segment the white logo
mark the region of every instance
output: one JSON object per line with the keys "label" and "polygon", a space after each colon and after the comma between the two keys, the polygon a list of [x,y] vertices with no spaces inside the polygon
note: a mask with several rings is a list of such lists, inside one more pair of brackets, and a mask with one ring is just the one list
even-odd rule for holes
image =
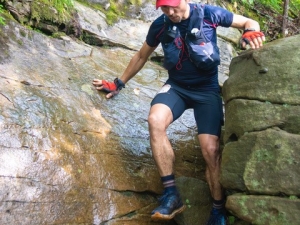
{"label": "white logo", "polygon": [[203,50],[203,51],[210,60],[214,61],[212,57],[211,59],[211,57],[207,51],[205,50]]}
{"label": "white logo", "polygon": [[169,91],[171,87],[171,85],[167,84],[166,85],[165,84],[157,94],[161,93],[165,93]]}

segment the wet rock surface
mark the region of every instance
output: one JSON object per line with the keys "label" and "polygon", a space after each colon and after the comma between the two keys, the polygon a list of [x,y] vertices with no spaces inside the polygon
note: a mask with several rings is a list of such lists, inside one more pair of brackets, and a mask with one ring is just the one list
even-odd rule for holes
{"label": "wet rock surface", "polygon": [[[166,72],[159,65],[149,62],[133,81],[128,83],[119,95],[113,99],[107,100],[104,93],[98,92],[93,88],[91,83],[94,78],[106,79],[110,80],[121,74],[134,52],[120,47],[108,48],[93,47],[66,37],[62,39],[53,39],[20,26],[11,20],[6,26],[2,27],[1,43],[2,49],[0,71],[1,88],[0,101],[1,107],[0,154],[1,172],[0,176],[1,196],[0,206],[2,214],[1,219],[2,224],[104,224],[152,224],[149,214],[157,204],[157,197],[162,190],[159,176],[150,151],[147,118],[151,100],[166,78]],[[168,132],[177,156],[176,171],[178,176],[184,175],[189,177],[204,178],[204,166],[196,136],[195,124],[191,112],[187,113],[171,126]]]}

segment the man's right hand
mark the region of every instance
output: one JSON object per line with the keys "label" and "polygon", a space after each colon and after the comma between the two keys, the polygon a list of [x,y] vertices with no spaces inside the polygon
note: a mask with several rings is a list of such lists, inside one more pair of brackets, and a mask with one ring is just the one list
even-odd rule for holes
{"label": "man's right hand", "polygon": [[106,98],[110,98],[118,94],[121,89],[124,88],[125,88],[125,84],[119,79],[117,78],[113,81],[115,82],[109,82],[105,80],[94,79],[93,81],[93,85],[95,86],[97,90],[107,92]]}

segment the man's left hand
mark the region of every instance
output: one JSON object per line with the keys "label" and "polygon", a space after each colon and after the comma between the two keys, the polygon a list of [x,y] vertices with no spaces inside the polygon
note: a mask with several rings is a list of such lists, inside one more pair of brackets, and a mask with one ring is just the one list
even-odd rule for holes
{"label": "man's left hand", "polygon": [[245,31],[242,36],[242,41],[241,45],[242,49],[246,49],[246,45],[249,44],[252,49],[256,49],[262,47],[263,43],[265,40],[265,36],[262,32],[258,31]]}

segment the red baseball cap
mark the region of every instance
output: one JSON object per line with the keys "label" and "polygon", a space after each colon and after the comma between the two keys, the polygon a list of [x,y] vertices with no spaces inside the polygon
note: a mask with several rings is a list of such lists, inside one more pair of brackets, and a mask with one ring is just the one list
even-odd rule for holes
{"label": "red baseball cap", "polygon": [[156,3],[156,9],[157,9],[162,6],[168,6],[175,7],[179,5],[181,0],[157,0]]}

